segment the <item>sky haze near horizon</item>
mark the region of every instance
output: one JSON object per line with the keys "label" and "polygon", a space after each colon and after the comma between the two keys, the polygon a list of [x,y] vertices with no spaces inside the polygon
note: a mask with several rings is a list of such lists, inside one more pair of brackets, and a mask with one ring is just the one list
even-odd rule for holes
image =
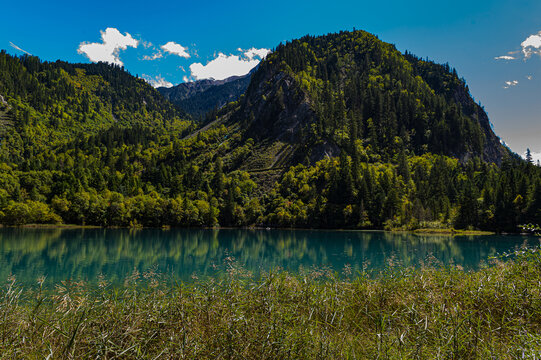
{"label": "sky haze near horizon", "polygon": [[362,29],[377,35],[381,40],[395,44],[397,48],[440,63],[449,63],[467,83],[474,98],[484,106],[498,136],[516,152],[521,154],[529,147],[536,158],[541,158],[541,2],[529,0],[507,1],[473,1],[436,2],[424,0],[413,2],[390,0],[386,2],[339,0],[327,2],[321,0],[289,2],[278,0],[271,3],[240,1],[228,3],[213,0],[205,2],[181,1],[130,1],[77,3],[60,0],[53,4],[31,0],[25,2],[11,2],[4,4],[0,20],[0,48],[18,56],[26,52],[50,61],[61,60],[72,62],[106,61],[122,65],[131,73],[157,85],[166,86],[209,77],[219,78],[246,73],[262,59],[268,51],[280,43],[306,35],[321,35],[342,30]]}

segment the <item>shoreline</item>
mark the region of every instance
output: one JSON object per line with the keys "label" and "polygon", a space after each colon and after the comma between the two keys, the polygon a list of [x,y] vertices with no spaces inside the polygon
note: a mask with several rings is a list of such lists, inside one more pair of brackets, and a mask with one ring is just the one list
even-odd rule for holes
{"label": "shoreline", "polygon": [[[334,229],[320,228],[295,228],[263,227],[259,226],[249,227],[174,227],[169,226],[155,227],[106,227],[94,225],[60,224],[24,224],[26,225],[14,226],[0,225],[0,228],[44,229],[66,229],[70,230],[83,229],[126,229],[141,230],[145,229],[166,230],[176,229],[197,230],[265,230],[269,231],[273,230],[290,231],[326,231],[359,232],[376,232],[405,233],[415,235],[436,235],[459,236],[478,236],[497,235],[498,233],[493,231],[473,230],[463,230],[450,228],[442,229],[436,229],[424,228],[412,230],[359,229],[338,228]],[[518,232],[516,233],[505,233],[500,235],[530,235]]]}
{"label": "shoreline", "polygon": [[91,225],[87,225],[65,224],[26,224],[24,225],[15,226],[5,225],[0,225],[0,228],[12,228],[33,229],[108,229],[105,227]]}
{"label": "shoreline", "polygon": [[[449,229],[418,229],[411,231],[407,231],[416,234],[423,234],[446,235],[473,235],[478,236],[491,235],[495,235],[498,233],[492,231],[472,230],[459,230],[451,228]],[[516,234],[519,235],[519,233]]]}

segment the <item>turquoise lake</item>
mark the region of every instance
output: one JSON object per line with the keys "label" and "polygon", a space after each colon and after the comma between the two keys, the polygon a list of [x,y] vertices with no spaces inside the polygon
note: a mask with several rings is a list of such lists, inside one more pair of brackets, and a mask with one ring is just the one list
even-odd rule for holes
{"label": "turquoise lake", "polygon": [[453,264],[469,269],[475,269],[488,263],[489,258],[525,246],[538,246],[538,238],[514,235],[474,236],[441,236],[398,233],[351,231],[282,230],[245,230],[223,229],[194,230],[176,229],[167,230],[147,229],[140,230],[120,229],[55,229],[1,228],[0,233],[0,281],[4,282],[10,275],[15,275],[19,283],[34,284],[39,277],[46,276],[46,284],[55,284],[66,279],[96,281],[100,274],[113,283],[120,283],[136,269],[141,273],[151,270],[183,281],[217,275],[224,272],[226,258],[234,258],[236,263],[256,275],[263,271],[282,268],[295,273],[317,268],[329,268],[339,273],[348,265],[354,273],[363,269],[378,271],[391,262],[407,266],[418,266],[429,263],[446,265]]}

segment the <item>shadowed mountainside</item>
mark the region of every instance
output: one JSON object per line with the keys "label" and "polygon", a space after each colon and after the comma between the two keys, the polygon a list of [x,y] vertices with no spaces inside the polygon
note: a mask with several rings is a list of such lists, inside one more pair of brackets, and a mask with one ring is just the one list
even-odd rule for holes
{"label": "shadowed mountainside", "polygon": [[182,83],[170,88],[162,87],[157,89],[163,96],[197,119],[203,119],[206,114],[211,111],[222,107],[230,102],[238,100],[246,90],[250,81],[253,70],[244,76],[235,76],[222,80],[205,79],[193,82]]}

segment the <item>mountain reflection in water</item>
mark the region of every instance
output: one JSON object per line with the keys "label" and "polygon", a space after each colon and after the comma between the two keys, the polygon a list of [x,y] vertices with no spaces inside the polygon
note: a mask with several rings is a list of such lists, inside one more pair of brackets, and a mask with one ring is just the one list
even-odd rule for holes
{"label": "mountain reflection in water", "polygon": [[539,243],[538,239],[519,236],[441,236],[400,233],[348,231],[276,230],[246,230],[224,229],[193,230],[179,229],[164,230],[152,229],[135,230],[125,229],[58,229],[2,228],[0,232],[0,279],[5,280],[12,274],[22,283],[34,284],[40,276],[47,276],[46,283],[54,284],[66,279],[95,281],[101,273],[113,283],[122,281],[136,269],[141,272],[151,269],[188,282],[194,274],[198,277],[213,276],[223,271],[225,258],[231,257],[255,275],[262,271],[281,268],[296,272],[315,267],[328,267],[339,273],[348,264],[354,273],[363,269],[376,270],[383,269],[388,262],[408,266],[419,266],[428,262],[447,265],[456,264],[468,269],[474,269],[487,262],[489,257],[516,249],[524,244],[533,246]]}

